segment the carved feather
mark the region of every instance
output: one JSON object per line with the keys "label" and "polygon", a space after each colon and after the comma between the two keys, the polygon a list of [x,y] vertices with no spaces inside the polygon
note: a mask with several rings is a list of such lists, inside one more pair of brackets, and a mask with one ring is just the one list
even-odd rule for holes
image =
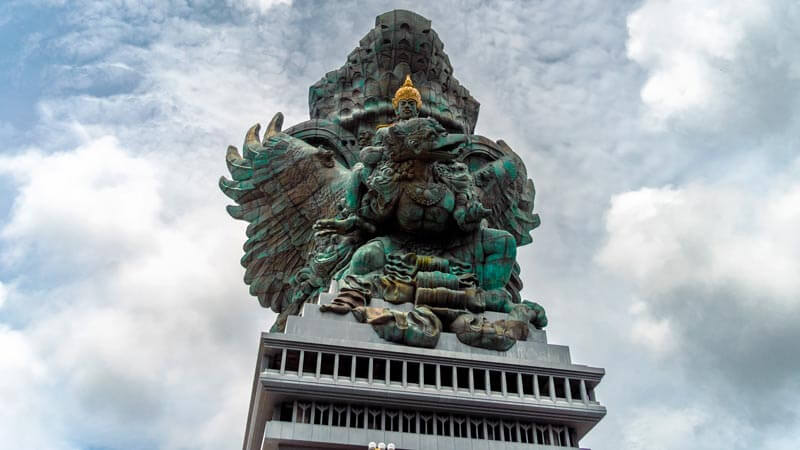
{"label": "carved feather", "polygon": [[250,293],[258,298],[261,305],[279,313],[286,307],[291,295],[290,279],[306,262],[312,249],[313,225],[319,219],[333,217],[336,213],[336,201],[343,193],[349,170],[334,160],[327,150],[314,147],[303,141],[280,131],[283,116],[278,113],[268,127],[262,142],[259,138],[260,125],[255,125],[248,130],[241,155],[235,146],[227,147],[226,162],[232,179],[221,177],[219,183],[220,189],[237,204],[226,207],[233,218],[249,222],[241,265],[246,268],[244,280],[250,287]]}

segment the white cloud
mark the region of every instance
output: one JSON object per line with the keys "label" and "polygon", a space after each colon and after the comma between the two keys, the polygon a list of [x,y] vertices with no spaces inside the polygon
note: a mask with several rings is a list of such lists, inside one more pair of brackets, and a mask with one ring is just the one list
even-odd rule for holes
{"label": "white cloud", "polygon": [[632,305],[628,312],[632,317],[633,322],[631,326],[630,335],[632,341],[647,348],[657,356],[662,357],[672,351],[678,346],[675,341],[676,337],[672,332],[669,320],[665,318],[658,319],[654,319],[649,313],[646,302],[638,301]]}
{"label": "white cloud", "polygon": [[[0,398],[4,404],[0,411],[0,440],[6,448],[32,449],[36,448],[69,449],[74,448],[62,438],[63,429],[58,422],[52,420],[54,415],[44,391],[56,381],[56,375],[47,372],[46,367],[27,336],[20,332],[0,324],[0,350],[2,354],[0,361]],[[51,434],[42,432],[47,429],[52,430]]]}
{"label": "white cloud", "polygon": [[9,295],[9,287],[5,284],[2,282],[0,282],[0,309],[2,309],[3,305],[6,301]]}
{"label": "white cloud", "polygon": [[[292,0],[244,0],[241,4],[253,9],[258,12],[263,14],[267,12],[274,7],[282,5],[289,6],[293,3]],[[233,2],[229,1],[230,6],[237,6],[238,2]]]}
{"label": "white cloud", "polygon": [[623,448],[630,450],[716,450],[722,448],[748,450],[754,448],[769,450],[777,450],[785,447],[791,438],[796,438],[796,433],[780,434],[770,434],[741,421],[734,419],[719,406],[708,407],[693,400],[686,404],[678,406],[662,405],[639,407],[632,410],[627,423],[622,432]]}
{"label": "white cloud", "polygon": [[[679,387],[676,398],[692,393],[682,391],[691,385],[695,412],[677,411],[652,416],[658,423],[641,422],[628,437],[630,448],[643,448],[650,429],[665,430],[666,442],[650,439],[659,448],[701,448],[753,448],[753,442],[759,442],[759,448],[779,448],[769,436],[794,432],[798,415],[794,401],[784,404],[785,397],[797,389],[800,366],[795,347],[800,334],[796,324],[800,316],[800,259],[800,238],[795,231],[800,227],[800,190],[796,168],[791,168],[760,186],[693,184],[682,187],[644,188],[613,197],[606,217],[607,241],[595,259],[627,284],[640,301],[631,308],[630,334],[632,341],[654,352],[656,363],[671,373]],[[712,445],[707,445],[710,428],[726,433],[745,428],[749,431],[742,436],[715,437]]]}
{"label": "white cloud", "polygon": [[[631,450],[676,450],[690,448],[715,448],[697,442],[696,432],[698,427],[709,419],[703,411],[695,409],[670,409],[657,407],[650,409],[639,409],[632,414],[630,424],[623,431],[625,448]],[[720,444],[717,440],[713,445]]]}
{"label": "white cloud", "polygon": [[627,48],[629,57],[648,70],[649,76],[641,91],[642,100],[650,108],[651,118],[658,122],[692,109],[721,109],[728,105],[727,97],[735,87],[727,70],[739,56],[740,46],[750,27],[764,23],[769,7],[764,1],[750,0],[722,3],[711,1],[681,0],[677,1],[649,0],[636,11],[628,16],[629,39]]}
{"label": "white cloud", "polygon": [[[221,214],[221,204],[211,202],[177,213],[167,214],[162,183],[171,178],[159,168],[176,159],[133,156],[112,137],[101,137],[72,150],[45,155],[34,150],[3,161],[3,173],[16,181],[18,190],[11,216],[0,237],[18,258],[5,260],[5,269],[26,268],[18,278],[21,284],[8,306],[19,309],[22,302],[39,302],[34,315],[22,320],[22,328],[4,333],[5,382],[24,393],[58,397],[59,408],[31,411],[26,420],[34,428],[47,421],[54,421],[53,432],[41,436],[42,445],[21,444],[19,448],[54,447],[63,439],[108,446],[122,439],[142,443],[153,442],[167,449],[176,423],[183,423],[184,429],[205,429],[205,423],[240,424],[230,428],[215,425],[206,431],[200,447],[220,448],[239,435],[247,406],[252,344],[267,318],[249,299],[241,282],[241,270],[236,266],[242,230]],[[227,404],[225,418],[206,416],[202,409],[190,407],[200,401]],[[59,274],[62,282],[53,287],[36,283],[38,277]],[[236,231],[221,239],[220,230]],[[186,443],[174,441],[176,448]]]}
{"label": "white cloud", "polygon": [[155,168],[144,160],[130,156],[120,149],[115,137],[106,136],[88,143],[72,151],[57,153],[47,156],[35,150],[20,156],[0,158],[0,175],[12,176],[19,188],[10,221],[0,230],[0,237],[9,243],[4,254],[9,264],[15,264],[14,258],[36,254],[43,257],[42,261],[52,270],[74,269],[75,264],[89,264],[93,267],[146,251],[152,240],[152,233],[157,227],[160,198],[157,191],[159,183]]}
{"label": "white cloud", "polygon": [[598,255],[598,261],[622,275],[637,281],[641,290],[650,294],[660,294],[695,284],[726,285],[735,286],[752,296],[763,297],[784,306],[797,307],[800,296],[800,262],[796,256],[800,251],[800,238],[795,231],[800,224],[800,184],[779,182],[767,192],[758,192],[733,186],[692,185],[684,188],[645,188],[613,197],[606,221],[608,241]]}

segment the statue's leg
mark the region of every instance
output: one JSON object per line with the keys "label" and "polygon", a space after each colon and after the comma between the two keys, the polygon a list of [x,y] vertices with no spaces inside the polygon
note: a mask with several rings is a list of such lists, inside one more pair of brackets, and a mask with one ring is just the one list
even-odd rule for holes
{"label": "statue's leg", "polygon": [[367,276],[372,273],[383,269],[385,263],[384,244],[379,240],[373,240],[362,246],[355,251],[347,269],[344,274],[343,282],[344,286],[330,304],[320,305],[320,311],[325,312],[329,311],[344,314],[359,306],[363,306],[368,303],[371,294],[370,287],[371,283]]}
{"label": "statue's leg", "polygon": [[478,274],[480,285],[484,290],[502,289],[506,286],[511,276],[516,256],[516,242],[513,236],[507,231],[487,228],[481,230],[479,239],[483,256],[481,267]]}
{"label": "statue's leg", "polygon": [[383,269],[386,262],[384,250],[384,244],[379,240],[373,240],[357,249],[353,255],[345,275],[365,275]]}
{"label": "statue's leg", "polygon": [[361,185],[365,182],[369,172],[365,166],[361,163],[358,163],[354,165],[349,178],[345,194],[345,200],[348,211],[354,212],[358,209],[360,201],[360,194]]}

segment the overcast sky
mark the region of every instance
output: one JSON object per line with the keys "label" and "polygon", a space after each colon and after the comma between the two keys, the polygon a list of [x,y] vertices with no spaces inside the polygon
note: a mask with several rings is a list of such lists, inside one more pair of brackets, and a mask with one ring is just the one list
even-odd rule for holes
{"label": "overcast sky", "polygon": [[240,144],[248,127],[282,110],[288,126],[308,119],[307,88],[329,71],[339,68],[379,14],[397,8],[411,9],[432,20],[460,81],[482,105],[475,133],[507,141],[524,159],[537,188],[542,225],[520,253],[525,296],[547,307],[549,341],[570,346],[574,362],[607,368],[597,396],[610,412],[581,444],[596,450],[787,449],[800,442],[800,83],[800,4],[794,0],[546,0],[518,3],[464,1],[426,5],[400,1],[313,3],[297,1],[39,1],[0,4],[0,447],[19,449],[237,448],[241,445],[259,334],[274,318],[248,295],[239,264],[245,226],[227,216],[216,181],[225,171],[225,147]]}

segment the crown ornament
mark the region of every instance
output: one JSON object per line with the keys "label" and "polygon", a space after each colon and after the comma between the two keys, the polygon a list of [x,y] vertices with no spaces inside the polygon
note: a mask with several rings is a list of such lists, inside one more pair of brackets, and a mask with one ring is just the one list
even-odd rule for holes
{"label": "crown ornament", "polygon": [[394,97],[392,101],[393,107],[396,109],[400,100],[415,100],[418,109],[422,107],[422,101],[421,96],[419,92],[413,85],[410,74],[406,76],[404,83],[396,92]]}

